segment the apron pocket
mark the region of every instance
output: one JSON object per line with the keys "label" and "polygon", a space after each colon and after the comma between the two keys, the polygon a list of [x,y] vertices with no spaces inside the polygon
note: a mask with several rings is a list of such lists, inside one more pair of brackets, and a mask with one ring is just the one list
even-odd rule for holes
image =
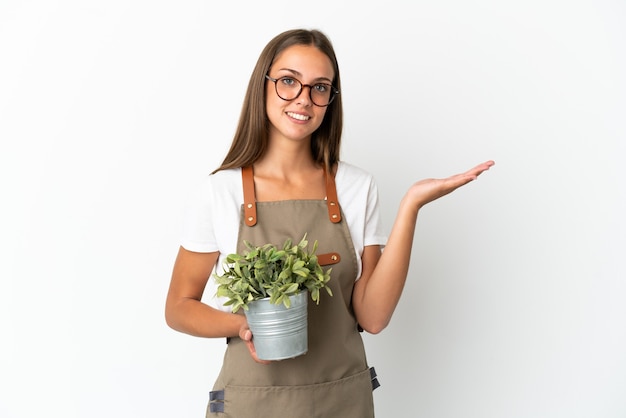
{"label": "apron pocket", "polygon": [[218,391],[223,397],[223,412],[211,414],[209,409],[206,417],[217,416],[227,418],[274,418],[284,416],[315,418],[365,418],[374,416],[374,412],[372,392],[372,378],[370,368],[354,375],[339,380],[312,385],[260,387],[256,386],[238,386],[226,385],[224,391]]}

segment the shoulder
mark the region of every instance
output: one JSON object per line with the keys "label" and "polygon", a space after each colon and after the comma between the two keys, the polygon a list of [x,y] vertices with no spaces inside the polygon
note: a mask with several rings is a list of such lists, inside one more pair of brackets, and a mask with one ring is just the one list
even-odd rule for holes
{"label": "shoulder", "polygon": [[352,188],[363,186],[368,188],[375,183],[374,177],[367,171],[361,168],[346,162],[340,161],[338,164],[337,172],[335,177],[337,186],[339,188],[347,187]]}
{"label": "shoulder", "polygon": [[203,200],[217,200],[222,201],[227,198],[229,199],[238,198],[241,193],[242,188],[241,183],[241,169],[229,169],[219,171],[213,174],[210,174],[201,178],[195,190],[196,190],[197,197]]}
{"label": "shoulder", "polygon": [[241,169],[230,169],[219,171],[213,174],[210,174],[202,178],[200,182],[200,188],[207,190],[229,190],[241,185]]}
{"label": "shoulder", "polygon": [[207,176],[208,181],[216,185],[231,185],[237,183],[241,183],[241,171],[240,167],[235,169],[231,169],[221,170],[213,174]]}
{"label": "shoulder", "polygon": [[338,161],[337,174],[338,175],[341,173],[345,174],[361,176],[371,176],[368,172],[360,167],[352,164],[345,161]]}

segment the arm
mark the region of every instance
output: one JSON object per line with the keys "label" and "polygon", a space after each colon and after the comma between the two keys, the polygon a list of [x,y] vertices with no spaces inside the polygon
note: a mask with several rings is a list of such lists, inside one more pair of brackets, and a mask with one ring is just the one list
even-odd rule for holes
{"label": "arm", "polygon": [[247,328],[245,317],[217,310],[201,302],[202,296],[207,282],[211,275],[218,257],[218,252],[206,253],[199,253],[188,251],[181,247],[175,262],[166,302],[165,313],[166,322],[172,328],[181,332],[200,337],[231,337],[238,336],[240,331],[243,327]]}
{"label": "arm", "polygon": [[254,360],[263,364],[270,363],[258,359],[245,316],[221,311],[211,307],[201,302],[203,292],[218,258],[218,252],[206,253],[200,253],[192,252],[180,247],[175,263],[166,302],[165,313],[166,322],[172,328],[181,332],[200,337],[240,337],[246,344]]}
{"label": "arm", "polygon": [[422,180],[412,185],[402,200],[384,252],[381,255],[380,246],[367,246],[364,250],[362,258],[363,269],[361,277],[355,284],[353,295],[353,305],[358,322],[364,330],[375,334],[383,330],[388,324],[400,298],[407,277],[415,229],[419,210],[425,205],[450,193],[462,186],[474,180],[482,173],[495,164],[491,160],[473,168],[464,173],[455,175],[444,179],[430,179]]}

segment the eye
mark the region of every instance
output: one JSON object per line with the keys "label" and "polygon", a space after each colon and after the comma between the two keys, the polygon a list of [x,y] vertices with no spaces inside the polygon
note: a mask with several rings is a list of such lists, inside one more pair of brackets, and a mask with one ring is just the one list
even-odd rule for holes
{"label": "eye", "polygon": [[297,85],[297,81],[294,79],[290,77],[283,77],[279,79],[280,83],[287,87],[292,87]]}
{"label": "eye", "polygon": [[317,93],[324,94],[328,93],[330,89],[330,85],[321,83],[317,84],[316,83],[313,87],[315,92]]}

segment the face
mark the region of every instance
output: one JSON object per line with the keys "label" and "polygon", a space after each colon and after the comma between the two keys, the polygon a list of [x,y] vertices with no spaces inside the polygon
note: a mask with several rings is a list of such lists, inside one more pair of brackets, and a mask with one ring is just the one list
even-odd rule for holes
{"label": "face", "polygon": [[[278,95],[273,81],[267,79],[266,84],[267,92],[266,109],[270,123],[270,140],[283,139],[302,141],[310,138],[312,134],[322,123],[327,107],[316,106],[311,100],[310,87],[303,86],[302,90],[296,98],[289,101],[281,99]],[[281,52],[276,58],[268,73],[269,77],[276,79],[284,77],[290,77],[277,83],[292,83],[292,79],[298,80],[304,85],[315,85],[319,83],[331,84],[334,77],[334,72],[330,59],[318,49],[312,46],[294,45]],[[324,88],[313,86],[314,89]],[[319,91],[312,94],[320,94]]]}

